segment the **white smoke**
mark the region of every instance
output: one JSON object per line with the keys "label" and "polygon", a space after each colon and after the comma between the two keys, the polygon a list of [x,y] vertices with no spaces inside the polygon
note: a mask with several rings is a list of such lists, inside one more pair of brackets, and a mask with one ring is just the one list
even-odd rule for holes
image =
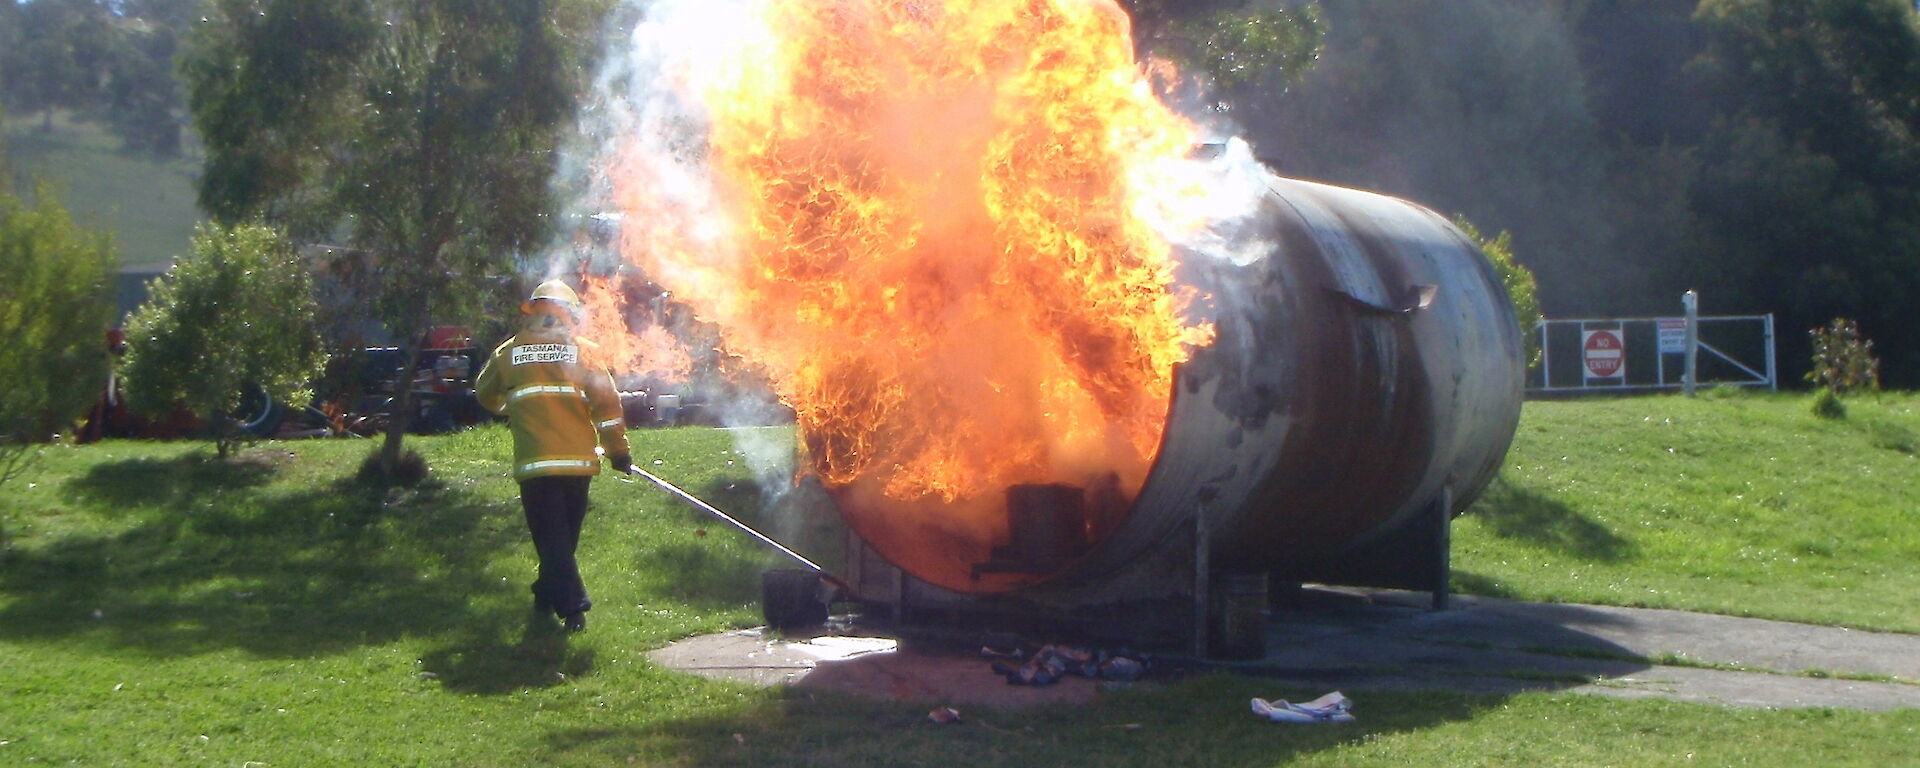
{"label": "white smoke", "polygon": [[[706,245],[705,252],[721,258],[737,255],[726,218],[720,214],[714,184],[707,165],[708,111],[697,96],[710,78],[720,77],[740,60],[739,51],[772,44],[761,18],[764,0],[626,0],[610,16],[609,32],[577,127],[562,148],[555,185],[565,213],[558,242],[542,265],[548,275],[573,273],[583,267],[604,274],[624,264],[621,241],[636,237],[633,228],[673,227],[678,235]],[[794,475],[794,450],[785,430],[730,429],[740,460],[766,492],[776,497],[787,490]],[[750,427],[767,423],[768,415],[780,409],[770,393],[748,392],[702,405],[726,427]],[[643,222],[627,217],[614,198],[613,174],[633,169],[642,166],[660,207]],[[671,287],[678,275],[647,275],[662,287]]]}

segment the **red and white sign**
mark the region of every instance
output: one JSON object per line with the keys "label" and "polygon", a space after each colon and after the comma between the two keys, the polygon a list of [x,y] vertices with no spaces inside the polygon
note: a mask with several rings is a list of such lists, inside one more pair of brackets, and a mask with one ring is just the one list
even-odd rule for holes
{"label": "red and white sign", "polygon": [[1619,332],[1615,330],[1588,330],[1583,333],[1583,355],[1585,366],[1585,374],[1587,378],[1607,378],[1624,377],[1625,371],[1624,343]]}
{"label": "red and white sign", "polygon": [[1657,330],[1658,346],[1660,354],[1681,353],[1686,352],[1686,332],[1687,328],[1685,319],[1662,318],[1658,320]]}

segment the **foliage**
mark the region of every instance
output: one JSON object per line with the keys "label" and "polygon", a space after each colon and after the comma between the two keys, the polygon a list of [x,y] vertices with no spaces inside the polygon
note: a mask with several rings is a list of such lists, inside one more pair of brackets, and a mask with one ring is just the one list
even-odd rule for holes
{"label": "foliage", "polygon": [[1135,38],[1148,55],[1161,56],[1204,73],[1224,96],[1256,87],[1281,88],[1297,81],[1311,70],[1321,51],[1325,32],[1318,3],[1312,0],[1287,7],[1270,7],[1244,0],[1202,0],[1198,2],[1176,2],[1172,0],[1122,0],[1135,22]]}
{"label": "foliage", "polygon": [[174,157],[181,151],[181,126],[177,113],[183,105],[178,82],[172,74],[177,30],[186,23],[191,0],[37,0],[33,2],[0,4],[0,98],[20,111],[40,113],[43,128],[51,129],[53,110],[85,115],[115,131],[127,149]]}
{"label": "foliage", "polygon": [[[345,230],[352,246],[377,256],[371,268],[346,276],[371,317],[379,320],[413,359],[432,321],[470,317],[510,266],[513,254],[540,243],[550,206],[548,185],[557,133],[573,108],[575,44],[596,19],[594,3],[444,0],[216,0],[207,6],[208,22],[197,27],[183,64],[191,109],[210,156],[200,187],[200,204],[218,220],[229,222],[260,216],[287,226],[300,238]],[[384,468],[395,470],[407,419],[393,419],[382,450]],[[409,412],[413,392],[402,386],[395,412]]]}
{"label": "foliage", "polygon": [[[101,391],[108,366],[103,339],[111,310],[109,277],[115,257],[110,236],[86,231],[75,223],[47,186],[41,185],[30,204],[0,186],[0,338],[6,342],[0,345],[0,484],[25,469],[31,444],[47,441],[81,417]],[[4,154],[0,154],[0,172],[4,172]]]}
{"label": "foliage", "polygon": [[1276,9],[1244,11],[1219,11],[1183,25],[1185,34],[1199,42],[1198,62],[1218,87],[1226,91],[1242,90],[1260,82],[1273,88],[1276,77],[1279,83],[1296,83],[1312,68],[1322,49],[1325,32],[1318,5],[1309,2],[1296,10]]}
{"label": "foliage", "polygon": [[[1702,223],[1694,265],[1703,295],[1718,289],[1741,309],[1775,311],[1788,327],[1806,327],[1837,314],[1855,316],[1900,343],[1889,357],[1888,373],[1903,383],[1920,379],[1920,317],[1910,309],[1920,297],[1920,88],[1920,14],[1908,0],[1705,0],[1695,16],[1707,43],[1695,66],[1708,83],[1716,119],[1704,140],[1702,173],[1693,188],[1692,201]],[[1782,353],[1789,359],[1805,359],[1801,339],[1787,338]]]}
{"label": "foliage", "polygon": [[1535,327],[1544,317],[1537,295],[1537,283],[1532,272],[1517,260],[1512,251],[1511,233],[1504,230],[1491,239],[1485,237],[1480,230],[1463,216],[1456,216],[1453,223],[1482,250],[1496,270],[1515,311],[1519,335],[1526,351],[1526,360],[1529,367],[1539,363],[1541,355],[1539,335]]}
{"label": "foliage", "polygon": [[1700,79],[1687,73],[1688,63],[1702,52],[1706,40],[1702,29],[1692,19],[1700,0],[1580,0],[1568,4],[1568,22],[1572,25],[1593,104],[1592,111],[1604,133],[1617,138],[1621,149],[1644,149],[1668,145],[1697,146],[1711,119],[1710,112],[1701,108],[1706,93]]}
{"label": "foliage", "polygon": [[320,373],[326,355],[314,321],[317,310],[309,267],[281,233],[259,224],[232,228],[206,227],[196,234],[191,251],[155,285],[149,299],[127,320],[129,349],[125,370],[129,403],[138,410],[159,415],[181,404],[208,417],[218,455],[224,459],[243,435],[229,414],[240,406],[244,389],[257,386],[276,401],[301,405],[311,398],[305,384]]}
{"label": "foliage", "polygon": [[1643,270],[1611,268],[1608,281],[1583,279],[1600,265],[1614,266],[1622,256],[1612,245],[1616,235],[1603,205],[1609,170],[1602,137],[1589,108],[1580,62],[1557,4],[1475,0],[1440,3],[1380,3],[1367,0],[1319,0],[1327,36],[1317,64],[1295,87],[1273,82],[1242,98],[1237,111],[1251,141],[1282,175],[1320,180],[1406,197],[1436,209],[1459,212],[1489,228],[1508,230],[1539,279],[1539,300],[1561,312],[1602,303],[1600,294],[1631,295],[1642,291]]}
{"label": "foliage", "polygon": [[[1673,297],[1696,288],[1715,313],[1772,313],[1787,327],[1807,327],[1842,313],[1880,330],[1889,382],[1920,383],[1920,316],[1906,310],[1920,301],[1920,89],[1920,15],[1909,0],[1581,0],[1548,3],[1472,0],[1444,3],[1380,3],[1363,0],[1318,0],[1325,43],[1315,66],[1298,79],[1274,72],[1235,94],[1236,116],[1261,154],[1283,174],[1397,194],[1510,231],[1538,279],[1540,299],[1560,312],[1601,317],[1673,311]],[[1794,376],[1808,356],[1804,337],[1780,337],[1781,358]],[[1199,2],[1181,18],[1197,19],[1239,3]],[[1173,4],[1137,0],[1150,13]]]}
{"label": "foliage", "polygon": [[1855,322],[1846,318],[1835,318],[1829,325],[1815,328],[1809,331],[1812,349],[1812,366],[1804,378],[1816,386],[1837,396],[1864,390],[1878,390],[1880,362],[1873,354],[1874,343],[1862,336]]}
{"label": "foliage", "polygon": [[1845,419],[1847,414],[1846,407],[1834,390],[1824,388],[1817,391],[1811,403],[1810,410],[1816,416],[1823,419],[1834,420]]}

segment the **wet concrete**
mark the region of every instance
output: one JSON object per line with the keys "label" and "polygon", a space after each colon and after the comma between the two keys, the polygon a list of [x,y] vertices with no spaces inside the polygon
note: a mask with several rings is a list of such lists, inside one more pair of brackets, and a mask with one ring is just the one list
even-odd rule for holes
{"label": "wet concrete", "polygon": [[[1358,691],[1370,688],[1441,689],[1493,693],[1552,690],[1631,698],[1653,697],[1747,707],[1829,707],[1877,711],[1920,706],[1920,636],[1673,611],[1456,597],[1449,611],[1429,612],[1425,593],[1314,587],[1270,622],[1264,659],[1206,664],[1308,687]],[[1011,686],[963,646],[935,643],[894,644],[891,637],[864,637],[845,627],[817,638],[786,640],[752,630],[690,638],[651,653],[655,663],[705,676],[760,684],[826,688],[897,700],[1017,707],[1082,702],[1097,698],[1100,682],[1070,677],[1048,688]]]}

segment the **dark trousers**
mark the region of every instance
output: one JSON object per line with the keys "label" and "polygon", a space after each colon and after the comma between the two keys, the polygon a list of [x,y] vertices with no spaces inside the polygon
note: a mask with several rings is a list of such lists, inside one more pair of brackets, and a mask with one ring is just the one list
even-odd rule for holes
{"label": "dark trousers", "polygon": [[561,617],[591,609],[591,604],[580,576],[575,554],[587,508],[590,477],[570,476],[543,476],[521,481],[520,496],[539,561],[538,579],[531,586],[537,606],[550,608]]}

